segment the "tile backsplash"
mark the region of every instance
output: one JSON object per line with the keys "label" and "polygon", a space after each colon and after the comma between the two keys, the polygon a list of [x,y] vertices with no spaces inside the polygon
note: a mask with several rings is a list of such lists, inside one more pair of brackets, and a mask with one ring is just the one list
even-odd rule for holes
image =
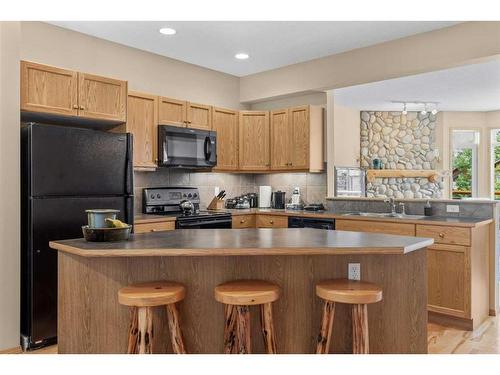
{"label": "tile backsplash", "polygon": [[228,198],[251,192],[258,192],[259,185],[271,185],[274,191],[278,190],[285,191],[288,200],[295,186],[299,186],[305,203],[316,202],[326,203],[327,188],[326,183],[326,173],[317,174],[309,173],[252,174],[217,173],[191,172],[185,170],[167,169],[160,169],[154,172],[135,172],[134,177],[135,209],[136,213],[142,213],[142,189],[149,187],[182,186],[196,187],[200,190],[201,208],[205,209],[214,195],[214,190],[216,186],[226,191]]}

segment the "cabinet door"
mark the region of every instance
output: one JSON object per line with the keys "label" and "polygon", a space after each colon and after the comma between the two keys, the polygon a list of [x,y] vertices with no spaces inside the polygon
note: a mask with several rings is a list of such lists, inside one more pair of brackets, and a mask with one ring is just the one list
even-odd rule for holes
{"label": "cabinet door", "polygon": [[169,125],[182,127],[186,127],[186,112],[187,102],[175,99],[168,98],[164,97],[160,97],[159,102],[159,113],[158,118],[159,124]]}
{"label": "cabinet door", "polygon": [[309,129],[310,123],[309,124],[310,119],[309,106],[303,106],[299,107],[290,108],[289,117],[289,124],[291,131],[291,165],[292,169],[309,169],[309,157],[310,133]]}
{"label": "cabinet door", "polygon": [[271,111],[270,116],[270,126],[271,128],[270,133],[271,161],[271,169],[276,170],[290,169],[292,164],[290,150],[291,152],[291,134],[289,124],[289,113],[288,109]]}
{"label": "cabinet door", "polygon": [[469,318],[471,314],[470,299],[470,248],[465,246],[449,245],[439,244],[427,248],[428,278],[428,309],[431,311],[459,317]]}
{"label": "cabinet door", "polygon": [[77,72],[24,61],[21,61],[21,110],[28,111],[42,112],[66,115],[78,115],[78,76]]}
{"label": "cabinet door", "polygon": [[192,128],[207,130],[212,130],[212,107],[207,105],[191,103],[189,101],[187,104],[187,127]]}
{"label": "cabinet door", "polygon": [[236,111],[219,108],[213,108],[213,115],[212,128],[217,134],[217,165],[214,170],[238,170],[238,112]]}
{"label": "cabinet door", "polygon": [[265,170],[269,170],[270,166],[270,147],[269,140],[270,136],[269,111],[240,111],[239,120],[239,169],[256,171]]}
{"label": "cabinet door", "polygon": [[157,131],[158,97],[156,96],[134,92],[129,92],[128,97],[128,112],[126,128],[128,132],[133,134],[134,151],[133,156],[133,164],[135,168],[155,168],[157,155]]}
{"label": "cabinet door", "polygon": [[236,215],[232,216],[232,229],[251,228],[255,228],[256,226],[256,215],[252,214],[250,215]]}
{"label": "cabinet door", "polygon": [[288,226],[288,218],[287,216],[269,215],[257,215],[256,220],[256,227],[259,228],[287,228]]}
{"label": "cabinet door", "polygon": [[88,118],[100,119],[126,122],[127,96],[127,82],[119,80],[83,73],[78,73],[79,79],[78,91],[79,103],[79,115]]}

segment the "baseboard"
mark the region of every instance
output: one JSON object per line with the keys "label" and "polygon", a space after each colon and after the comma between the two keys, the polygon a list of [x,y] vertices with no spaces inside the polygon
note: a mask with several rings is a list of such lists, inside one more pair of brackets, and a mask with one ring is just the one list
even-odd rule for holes
{"label": "baseboard", "polygon": [[469,331],[473,331],[473,323],[472,319],[463,318],[455,317],[434,312],[428,311],[428,322],[435,323],[440,325],[454,327],[460,329]]}
{"label": "baseboard", "polygon": [[23,353],[21,346],[18,346],[13,348],[2,350],[0,350],[0,354],[19,354]]}

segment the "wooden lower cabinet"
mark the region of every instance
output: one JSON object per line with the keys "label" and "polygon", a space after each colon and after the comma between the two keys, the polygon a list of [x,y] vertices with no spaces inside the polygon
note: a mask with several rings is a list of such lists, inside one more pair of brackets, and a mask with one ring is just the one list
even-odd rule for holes
{"label": "wooden lower cabinet", "polygon": [[139,233],[158,232],[175,230],[175,221],[170,221],[166,222],[155,222],[135,224],[134,227],[134,233],[139,234]]}
{"label": "wooden lower cabinet", "polygon": [[234,229],[251,228],[255,228],[256,226],[256,215],[252,214],[250,215],[242,215],[232,216],[232,228]]}
{"label": "wooden lower cabinet", "polygon": [[259,228],[287,228],[288,226],[288,217],[286,216],[270,215],[257,215],[256,220],[256,227]]}
{"label": "wooden lower cabinet", "polygon": [[380,233],[398,235],[415,236],[415,224],[399,223],[393,223],[372,221],[354,220],[347,220],[337,219],[335,222],[335,228],[338,230]]}

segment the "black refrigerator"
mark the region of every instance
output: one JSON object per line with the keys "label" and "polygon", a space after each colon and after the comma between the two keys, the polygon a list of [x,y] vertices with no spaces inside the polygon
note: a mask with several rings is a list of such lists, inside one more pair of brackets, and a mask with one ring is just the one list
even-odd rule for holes
{"label": "black refrigerator", "polygon": [[57,252],[47,246],[49,241],[82,237],[81,226],[87,224],[86,209],[101,208],[109,208],[121,210],[117,218],[133,225],[133,189],[132,136],[128,134],[111,133],[95,130],[31,123],[24,123],[21,128],[21,345],[25,350],[52,344],[57,341]]}

